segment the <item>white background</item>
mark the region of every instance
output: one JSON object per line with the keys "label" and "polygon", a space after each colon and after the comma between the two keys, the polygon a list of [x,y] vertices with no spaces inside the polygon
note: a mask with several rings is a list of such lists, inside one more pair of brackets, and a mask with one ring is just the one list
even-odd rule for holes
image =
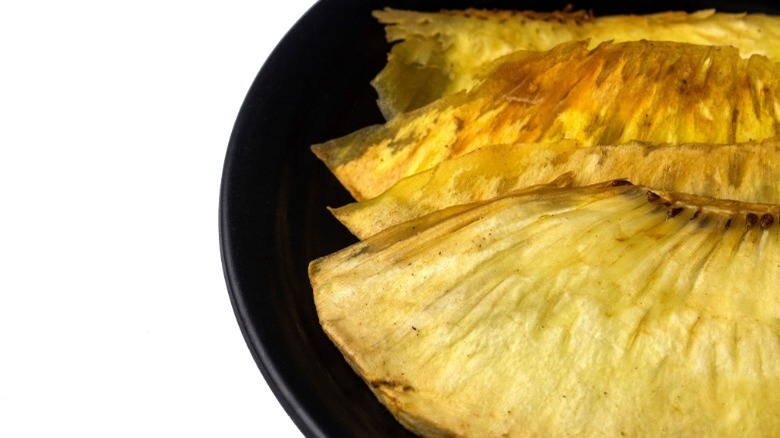
{"label": "white background", "polygon": [[302,436],[268,389],[244,342],[229,303],[219,257],[217,214],[221,170],[231,129],[246,92],[268,54],[284,34],[315,1],[151,1],[117,2],[72,0],[65,2],[46,1],[4,2],[0,9],[0,341],[0,437],[163,437],[182,436],[235,437],[298,437]]}

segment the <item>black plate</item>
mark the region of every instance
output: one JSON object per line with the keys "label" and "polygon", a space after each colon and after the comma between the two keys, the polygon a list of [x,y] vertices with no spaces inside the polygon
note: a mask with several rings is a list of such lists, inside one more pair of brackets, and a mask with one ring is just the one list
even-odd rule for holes
{"label": "black plate", "polygon": [[[224,272],[235,313],[251,353],[276,396],[304,435],[314,437],[413,436],[397,423],[350,368],[319,327],[306,270],[310,260],[342,248],[356,241],[326,210],[325,206],[339,206],[351,201],[347,193],[309,150],[309,146],[383,120],[375,104],[376,94],[368,83],[384,65],[388,48],[382,28],[370,15],[371,10],[388,7],[424,10],[471,7],[529,9],[547,11],[564,8],[570,1],[413,1],[321,0],[292,28],[270,56],[251,87],[234,126],[225,161],[220,200],[220,235]],[[596,15],[716,8],[723,11],[780,13],[780,7],[769,1],[659,1],[645,2],[574,1],[575,8],[592,10]]]}

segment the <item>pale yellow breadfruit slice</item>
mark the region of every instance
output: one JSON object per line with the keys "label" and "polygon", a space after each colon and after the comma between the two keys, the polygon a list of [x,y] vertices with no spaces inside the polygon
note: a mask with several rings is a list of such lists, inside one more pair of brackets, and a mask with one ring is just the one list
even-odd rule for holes
{"label": "pale yellow breadfruit slice", "polygon": [[563,175],[569,176],[557,184],[581,186],[612,179],[626,178],[636,184],[655,187],[659,189],[748,202],[780,204],[780,141],[768,140],[762,143],[657,145],[636,142],[622,145],[584,147],[571,139],[556,142],[489,146],[443,162],[435,167],[402,179],[379,196],[330,210],[356,237],[364,239],[384,229],[450,206],[486,200],[529,186],[547,183]]}
{"label": "pale yellow breadfruit slice", "polygon": [[498,60],[480,85],[472,90],[445,97],[427,106],[395,118],[385,124],[368,127],[344,137],[313,146],[313,150],[358,201],[377,196],[402,178],[434,166],[444,160],[467,153],[487,145],[554,141],[566,138],[588,145],[628,143],[635,140],[653,143],[732,143],[769,138],[777,135],[780,118],[780,65],[758,55],[744,60],[734,48],[644,41],[625,43],[604,43],[590,51],[584,42],[564,43],[547,52],[521,51]]}
{"label": "pale yellow breadfruit slice", "polygon": [[379,95],[379,104],[386,118],[421,107],[441,97],[474,86],[481,68],[488,62],[518,50],[548,50],[560,43],[575,40],[590,40],[591,48],[604,41],[660,40],[710,45],[732,45],[745,57],[755,54],[765,55],[776,62],[780,57],[780,17],[757,14],[716,13],[713,9],[690,13],[676,11],[645,15],[622,15],[595,17],[583,11],[543,13],[536,12],[467,10],[433,13],[386,9],[374,12],[374,16],[385,25],[388,42],[397,42],[390,51],[387,65],[372,82]]}
{"label": "pale yellow breadfruit slice", "polygon": [[356,371],[401,423],[423,436],[508,437],[523,436],[680,436],[689,437],[780,436],[780,230],[777,206],[739,203],[675,194],[617,182],[596,186],[535,191],[468,206],[452,207],[390,229],[310,264],[310,277],[321,326]]}

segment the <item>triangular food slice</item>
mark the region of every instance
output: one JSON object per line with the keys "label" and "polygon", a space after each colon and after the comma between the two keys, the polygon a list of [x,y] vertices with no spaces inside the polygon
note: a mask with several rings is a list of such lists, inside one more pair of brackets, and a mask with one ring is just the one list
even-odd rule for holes
{"label": "triangular food slice", "polygon": [[331,210],[337,219],[359,238],[364,239],[384,229],[450,206],[490,199],[524,187],[546,183],[566,174],[571,176],[559,183],[577,186],[588,185],[607,180],[623,178],[640,185],[652,186],[660,189],[749,202],[780,204],[780,142],[773,140],[757,143],[714,145],[709,144],[653,145],[637,142],[621,145],[584,147],[571,139],[556,142],[489,146],[443,162],[435,167],[404,178],[377,197]]}
{"label": "triangular food slice", "polygon": [[388,63],[372,83],[379,94],[379,104],[386,118],[421,107],[439,98],[475,86],[480,68],[491,61],[518,50],[548,50],[560,43],[575,40],[590,40],[590,48],[606,41],[660,40],[708,45],[733,45],[746,57],[757,53],[776,61],[780,58],[780,17],[757,14],[716,13],[713,9],[690,13],[676,11],[645,15],[620,15],[595,17],[585,11],[544,13],[524,11],[496,11],[474,10],[444,11],[436,13],[386,9],[374,12],[374,16],[385,26],[388,41],[395,42],[388,57]]}
{"label": "triangular food slice", "polygon": [[663,192],[618,181],[610,184],[522,193],[468,206],[453,207],[395,227],[310,264],[310,276],[321,325],[352,366],[385,405],[406,426],[423,436],[779,436],[780,430],[780,232],[778,206],[740,203]]}
{"label": "triangular food slice", "polygon": [[347,136],[318,145],[312,148],[358,201],[378,195],[402,178],[434,166],[444,160],[467,153],[487,145],[516,143],[549,142],[566,138],[580,142],[583,146],[626,143],[635,140],[653,143],[731,143],[764,139],[777,135],[780,106],[779,97],[780,66],[759,55],[743,60],[734,48],[643,41],[617,44],[605,43],[590,51],[584,42],[562,44],[548,52],[517,52],[497,61],[480,86],[471,91],[448,96],[418,110],[397,117],[386,124],[368,127]]}

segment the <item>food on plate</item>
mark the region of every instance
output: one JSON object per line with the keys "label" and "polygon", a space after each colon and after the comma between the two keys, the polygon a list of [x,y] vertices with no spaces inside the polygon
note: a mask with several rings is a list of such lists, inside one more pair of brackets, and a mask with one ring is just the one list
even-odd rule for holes
{"label": "food on plate", "polygon": [[[389,122],[311,147],[357,201],[330,211],[362,241],[311,262],[308,272],[322,328],[377,397],[404,426],[423,436],[780,436],[780,422],[780,124],[780,18],[702,11],[596,18],[585,12],[530,13],[455,11],[434,14],[389,10],[375,12],[395,42],[387,66],[374,82]],[[670,41],[641,40],[663,36]]]}
{"label": "food on plate", "polygon": [[473,10],[444,11],[436,13],[386,9],[373,14],[385,27],[388,41],[394,42],[386,66],[372,82],[379,95],[379,104],[386,118],[421,107],[439,98],[475,86],[481,67],[493,60],[517,50],[548,50],[561,43],[574,40],[589,40],[591,48],[605,41],[663,40],[708,45],[728,45],[736,47],[744,57],[756,54],[765,55],[775,61],[780,59],[780,18],[760,14],[715,13],[714,9],[688,13],[678,11],[644,15],[623,15],[596,17],[586,11],[562,11],[550,13],[523,11],[495,11]]}
{"label": "food on plate", "polygon": [[570,139],[543,144],[522,144],[489,146],[443,162],[435,167],[404,178],[377,197],[330,210],[356,237],[363,239],[392,226],[451,206],[489,199],[526,187],[558,180],[558,185],[584,186],[611,179],[627,179],[635,183],[660,189],[749,202],[780,204],[780,140],[768,140],[764,142],[717,145],[705,144],[659,145],[635,142],[619,145],[583,147]]}
{"label": "food on plate", "polygon": [[585,42],[564,43],[547,52],[519,51],[500,59],[491,67],[478,87],[443,98],[427,106],[395,118],[385,124],[368,127],[344,137],[313,146],[313,150],[357,200],[365,200],[378,195],[402,178],[432,167],[443,161],[489,145],[534,142],[542,143],[565,139],[575,140],[584,146],[618,144],[637,140],[653,143],[733,143],[764,139],[777,135],[780,118],[779,91],[780,65],[758,54],[744,60],[734,48],[642,41],[625,43],[604,43],[589,51]]}
{"label": "food on plate", "polygon": [[379,399],[409,429],[424,436],[778,436],[780,430],[779,406],[780,378],[780,226],[777,222],[780,206],[727,201],[662,191],[619,180],[586,187],[538,189],[447,209],[393,227],[309,265],[315,302],[322,327]]}

